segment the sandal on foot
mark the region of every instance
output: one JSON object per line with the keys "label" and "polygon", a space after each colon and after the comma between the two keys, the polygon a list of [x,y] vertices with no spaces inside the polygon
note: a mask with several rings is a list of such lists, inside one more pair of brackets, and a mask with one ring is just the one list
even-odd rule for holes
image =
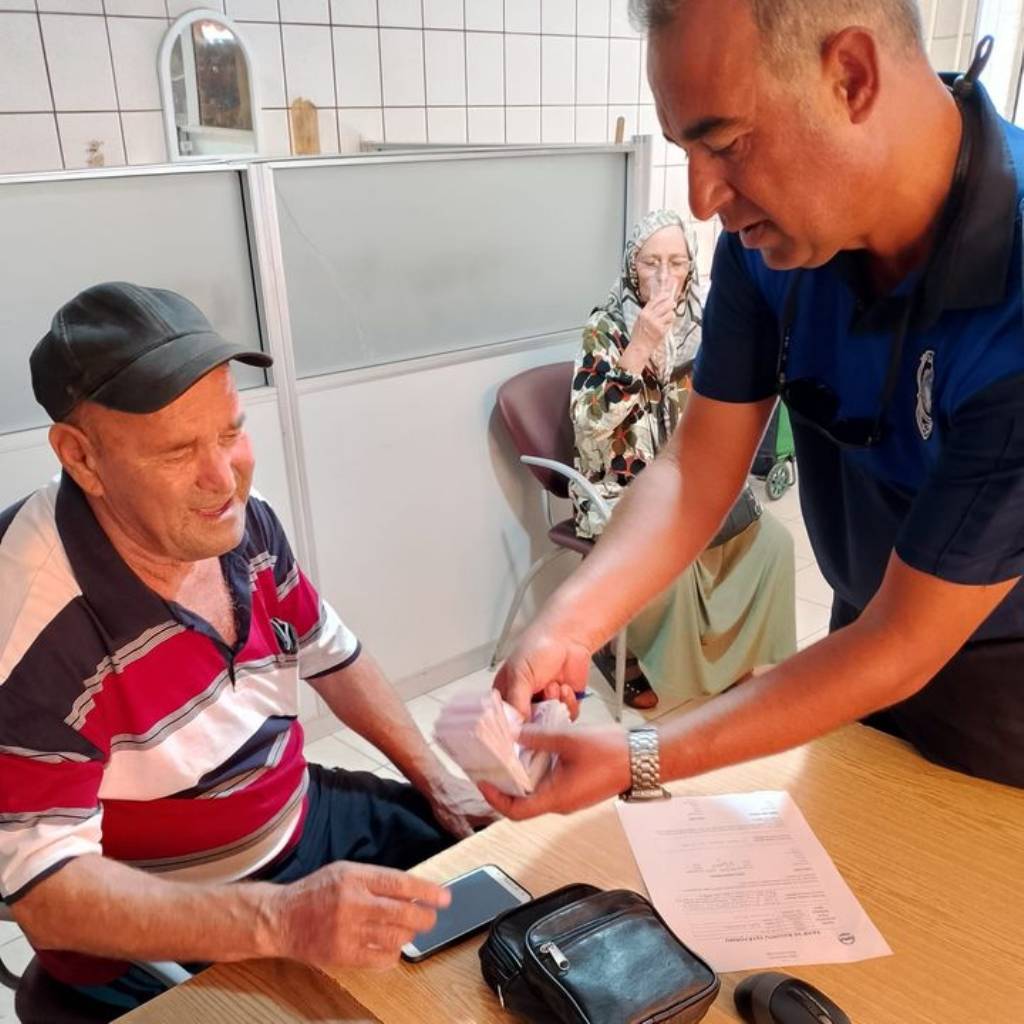
{"label": "sandal on foot", "polygon": [[638,676],[632,679],[627,678],[624,685],[624,702],[627,706],[640,710],[650,710],[657,706],[659,702],[658,695],[642,672]]}
{"label": "sandal on foot", "polygon": [[[658,696],[640,669],[638,661],[632,655],[628,655],[626,661],[626,677],[624,685],[624,702],[627,706],[640,710],[649,710],[658,705]],[[615,658],[606,648],[595,653],[592,658],[595,665],[615,692]]]}

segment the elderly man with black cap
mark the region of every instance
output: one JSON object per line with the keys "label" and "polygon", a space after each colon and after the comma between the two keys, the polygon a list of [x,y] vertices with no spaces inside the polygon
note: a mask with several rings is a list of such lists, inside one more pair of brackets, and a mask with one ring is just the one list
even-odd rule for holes
{"label": "elderly man with black cap", "polygon": [[[31,357],[33,391],[54,421],[49,440],[64,470],[59,478],[0,515],[0,891],[52,976],[120,1012],[154,992],[131,960],[207,961],[280,956],[326,965],[389,966],[413,934],[429,928],[447,893],[402,871],[470,832],[489,812],[472,787],[445,772],[375,663],[302,573],[270,505],[250,492],[254,460],[228,363],[235,360],[266,368],[271,358],[219,337],[197,307],[173,292],[117,282],[90,287],[59,310]],[[307,680],[340,718],[384,752],[416,786],[306,764],[297,716],[299,678]]]}

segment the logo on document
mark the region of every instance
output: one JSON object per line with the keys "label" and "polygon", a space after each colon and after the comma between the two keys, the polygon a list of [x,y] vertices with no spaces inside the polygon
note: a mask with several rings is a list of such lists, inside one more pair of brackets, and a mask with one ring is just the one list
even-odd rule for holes
{"label": "logo on document", "polygon": [[931,436],[933,428],[932,405],[932,396],[934,377],[934,350],[929,349],[924,352],[920,360],[916,375],[917,385],[916,416],[917,427],[922,438],[927,441]]}
{"label": "logo on document", "polygon": [[838,933],[838,939],[840,943],[848,946],[852,945],[856,942],[856,938],[852,933],[846,932]]}

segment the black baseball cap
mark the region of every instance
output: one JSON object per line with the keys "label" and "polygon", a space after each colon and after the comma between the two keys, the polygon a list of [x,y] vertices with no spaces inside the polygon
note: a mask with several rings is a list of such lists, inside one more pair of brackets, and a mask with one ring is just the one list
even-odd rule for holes
{"label": "black baseball cap", "polygon": [[130,414],[154,412],[172,402],[212,369],[230,360],[269,368],[273,359],[263,351],[247,349],[220,336],[195,304],[175,292],[123,282],[107,282],[87,288],[66,304],[54,315],[49,332],[36,345],[29,359],[34,396],[54,421],[61,421],[84,399]]}

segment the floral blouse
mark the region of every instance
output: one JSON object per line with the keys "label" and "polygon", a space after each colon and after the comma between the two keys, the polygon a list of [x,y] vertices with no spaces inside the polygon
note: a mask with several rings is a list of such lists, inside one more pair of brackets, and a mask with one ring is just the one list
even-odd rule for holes
{"label": "floral blouse", "polygon": [[[582,348],[576,360],[569,407],[575,435],[575,467],[611,506],[617,501],[625,487],[652,461],[677,426],[685,396],[679,382],[688,360],[683,354],[692,352],[699,339],[699,325],[694,323],[692,332],[668,334],[661,349],[638,376],[619,368],[618,363],[629,342],[625,323],[608,308],[598,308],[583,329]],[[598,537],[604,526],[601,515],[573,483],[569,490],[574,505],[577,534],[582,537]]]}

